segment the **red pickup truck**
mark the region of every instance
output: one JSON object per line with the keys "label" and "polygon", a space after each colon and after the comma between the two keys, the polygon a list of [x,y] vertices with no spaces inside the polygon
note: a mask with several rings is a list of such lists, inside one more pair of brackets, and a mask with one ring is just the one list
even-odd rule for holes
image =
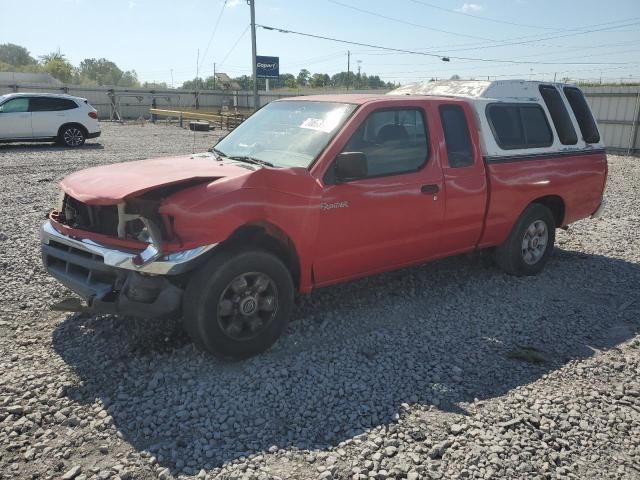
{"label": "red pickup truck", "polygon": [[553,249],[555,229],[600,212],[607,173],[607,160],[595,121],[580,90],[569,85],[516,81],[496,82],[439,82],[411,85],[385,95],[337,95],[298,97],[276,101],[262,108],[206,153],[95,167],[69,175],[61,183],[63,193],[60,204],[42,227],[42,253],[47,271],[84,300],[66,301],[57,308],[150,317],[179,316],[197,346],[221,356],[241,358],[266,350],[287,326],[296,293],[306,294],[319,287],[456,254],[483,249],[494,250],[497,264],[512,275],[532,275],[541,271]]}

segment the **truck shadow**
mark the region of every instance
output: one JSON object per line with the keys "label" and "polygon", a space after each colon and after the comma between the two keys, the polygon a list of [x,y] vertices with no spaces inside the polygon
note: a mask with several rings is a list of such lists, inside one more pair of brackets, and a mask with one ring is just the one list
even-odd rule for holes
{"label": "truck shadow", "polygon": [[[89,403],[101,399],[115,427],[135,449],[151,451],[161,466],[188,473],[217,466],[240,457],[265,451],[272,446],[299,449],[326,449],[376,426],[393,424],[404,403],[417,404],[412,416],[426,411],[431,406],[448,411],[451,418],[466,414],[467,402],[501,396],[517,386],[527,384],[575,359],[582,359],[614,347],[640,333],[636,312],[640,297],[634,286],[640,283],[640,266],[622,260],[558,249],[544,273],[534,278],[514,278],[462,256],[321,290],[302,303],[287,335],[268,353],[241,363],[224,363],[196,351],[174,323],[155,324],[128,319],[71,315],[53,332],[54,349],[78,375],[80,383],[67,389],[66,395],[75,401]],[[427,421],[423,435],[433,435]],[[518,352],[535,352],[533,358]]]}

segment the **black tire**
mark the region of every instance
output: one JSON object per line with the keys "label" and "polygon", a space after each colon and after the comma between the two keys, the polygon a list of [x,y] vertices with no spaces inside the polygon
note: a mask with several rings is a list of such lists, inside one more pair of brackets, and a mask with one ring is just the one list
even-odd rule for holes
{"label": "black tire", "polygon": [[[555,219],[550,210],[543,205],[534,203],[528,206],[517,221],[506,241],[496,249],[495,255],[497,264],[506,272],[512,275],[521,276],[536,275],[544,268],[554,248],[555,236]],[[541,229],[546,229],[546,234]],[[542,244],[546,235],[546,241]]]}
{"label": "black tire", "polygon": [[78,125],[72,124],[61,127],[59,132],[58,139],[58,143],[62,145],[67,147],[74,148],[84,145],[87,136],[86,132],[84,128]]}
{"label": "black tire", "polygon": [[[262,250],[225,251],[216,255],[199,269],[188,282],[183,301],[183,325],[197,347],[220,357],[244,359],[265,351],[276,341],[288,325],[294,302],[294,286],[289,269],[275,256]],[[246,283],[246,290],[241,289]]]}

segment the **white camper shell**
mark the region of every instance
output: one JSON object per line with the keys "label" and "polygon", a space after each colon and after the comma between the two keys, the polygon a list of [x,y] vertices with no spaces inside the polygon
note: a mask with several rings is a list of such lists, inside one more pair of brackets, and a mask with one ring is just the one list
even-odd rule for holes
{"label": "white camper shell", "polygon": [[475,80],[463,81],[450,81],[415,82],[393,90],[387,95],[411,95],[467,98],[476,115],[483,152],[487,160],[536,155],[546,156],[583,151],[603,150],[604,146],[592,113],[580,89],[574,85],[547,82],[516,80],[486,81]]}

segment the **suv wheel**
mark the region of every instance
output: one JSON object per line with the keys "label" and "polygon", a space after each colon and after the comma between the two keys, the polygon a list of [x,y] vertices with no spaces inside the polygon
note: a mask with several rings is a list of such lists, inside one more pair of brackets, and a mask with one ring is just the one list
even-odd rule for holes
{"label": "suv wheel", "polygon": [[240,359],[255,355],[269,348],[286,328],[293,307],[294,289],[292,278],[286,266],[276,257],[264,251],[251,250],[220,253],[214,257],[191,278],[187,286],[184,299],[183,324],[188,333],[199,348],[219,356]]}
{"label": "suv wheel", "polygon": [[496,260],[499,266],[509,274],[520,276],[537,274],[543,269],[548,260],[553,248],[555,240],[555,220],[550,210],[542,205],[534,203],[527,208],[518,220],[506,241],[496,249]]}
{"label": "suv wheel", "polygon": [[60,143],[68,147],[77,147],[82,146],[85,142],[86,136],[82,128],[76,125],[70,125],[62,128],[60,132],[59,139]]}

